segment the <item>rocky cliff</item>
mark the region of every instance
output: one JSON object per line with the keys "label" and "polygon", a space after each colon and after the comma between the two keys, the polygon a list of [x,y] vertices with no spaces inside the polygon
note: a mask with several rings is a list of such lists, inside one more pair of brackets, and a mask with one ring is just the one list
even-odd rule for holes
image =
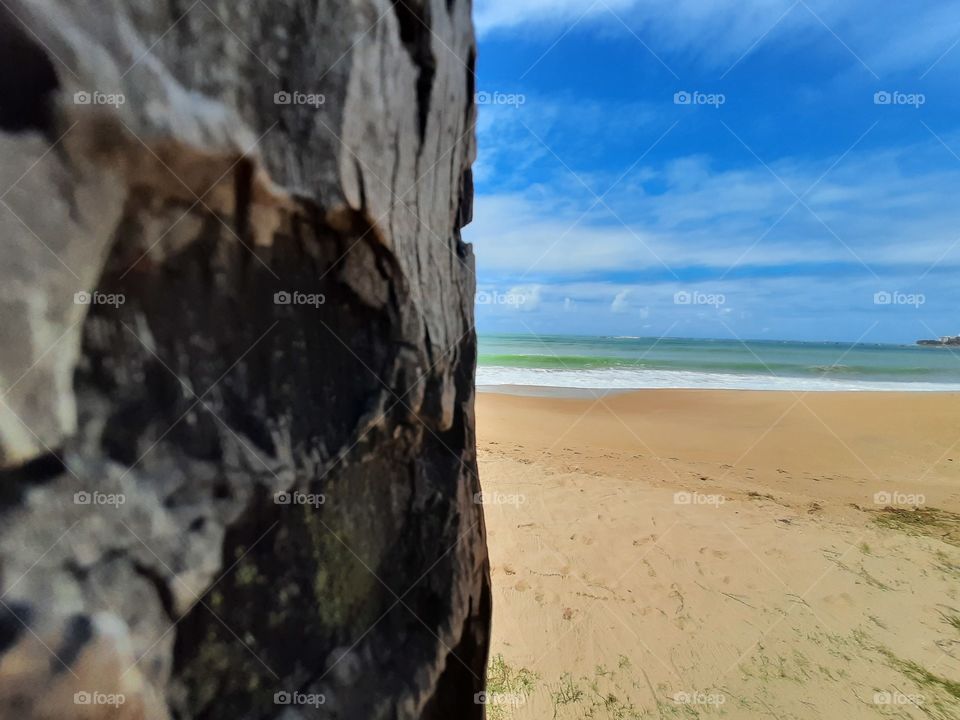
{"label": "rocky cliff", "polygon": [[459,235],[472,210],[474,48],[469,0],[5,0],[0,9],[0,274],[0,718],[479,719],[491,604],[482,510],[475,502],[473,256]]}

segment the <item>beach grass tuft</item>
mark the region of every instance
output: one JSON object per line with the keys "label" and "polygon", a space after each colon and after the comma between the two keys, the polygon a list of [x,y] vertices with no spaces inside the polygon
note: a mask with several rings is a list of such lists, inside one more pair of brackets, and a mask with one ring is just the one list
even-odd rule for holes
{"label": "beach grass tuft", "polygon": [[873,519],[876,524],[884,528],[896,530],[912,535],[933,537],[941,540],[946,543],[960,547],[960,514],[932,507],[924,507],[912,509],[886,507],[876,513]]}
{"label": "beach grass tuft", "polygon": [[[490,659],[487,672],[487,696],[507,698],[527,697],[534,689],[537,677],[536,673],[524,667],[514,668],[507,663],[502,654],[496,654]],[[499,704],[495,702],[487,705],[487,719],[492,720],[506,720],[509,716],[509,709],[508,704]]]}
{"label": "beach grass tuft", "polygon": [[960,682],[955,681],[938,675],[911,660],[905,660],[897,656],[891,651],[885,648],[879,649],[890,665],[908,677],[920,687],[943,691],[956,700],[960,700]]}

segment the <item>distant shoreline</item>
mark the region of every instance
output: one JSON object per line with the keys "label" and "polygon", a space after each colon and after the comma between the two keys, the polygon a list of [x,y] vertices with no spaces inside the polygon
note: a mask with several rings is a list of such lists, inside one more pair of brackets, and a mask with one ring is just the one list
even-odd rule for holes
{"label": "distant shoreline", "polygon": [[649,387],[627,388],[577,387],[542,385],[502,384],[494,385],[477,383],[476,388],[479,393],[490,395],[498,395],[519,397],[569,399],[592,399],[609,396],[654,393],[710,393],[715,392],[728,393],[788,393],[841,395],[845,394],[856,395],[873,394],[894,395],[898,394],[917,395],[960,395],[960,387],[949,389],[912,389],[909,383],[901,383],[889,389],[852,389],[839,387],[825,390],[815,389],[751,388],[721,387]]}
{"label": "distant shoreline", "polygon": [[777,390],[791,392],[826,391],[832,392],[857,391],[960,392],[960,367],[951,353],[934,353],[921,346],[842,345],[822,343],[778,343],[731,340],[709,340],[634,338],[590,338],[571,336],[480,336],[477,364],[477,386],[498,386],[620,390],[654,389]]}

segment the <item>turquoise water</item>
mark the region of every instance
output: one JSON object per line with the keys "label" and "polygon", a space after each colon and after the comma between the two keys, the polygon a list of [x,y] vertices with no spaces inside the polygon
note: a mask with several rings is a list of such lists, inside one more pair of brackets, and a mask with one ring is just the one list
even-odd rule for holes
{"label": "turquoise water", "polygon": [[479,335],[478,386],[524,385],[581,388],[707,387],[712,388],[824,390],[960,390],[960,353],[956,349],[893,345],[775,341],[749,341],[571,336]]}

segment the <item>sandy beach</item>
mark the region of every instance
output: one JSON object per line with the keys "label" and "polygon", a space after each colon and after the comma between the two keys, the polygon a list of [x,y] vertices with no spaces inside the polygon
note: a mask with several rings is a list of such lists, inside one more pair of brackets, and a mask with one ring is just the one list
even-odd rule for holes
{"label": "sandy beach", "polygon": [[651,390],[573,399],[480,393],[477,404],[479,457],[494,584],[494,631],[489,702],[491,719],[608,718],[960,718],[960,395],[935,393],[806,393],[690,390]]}

